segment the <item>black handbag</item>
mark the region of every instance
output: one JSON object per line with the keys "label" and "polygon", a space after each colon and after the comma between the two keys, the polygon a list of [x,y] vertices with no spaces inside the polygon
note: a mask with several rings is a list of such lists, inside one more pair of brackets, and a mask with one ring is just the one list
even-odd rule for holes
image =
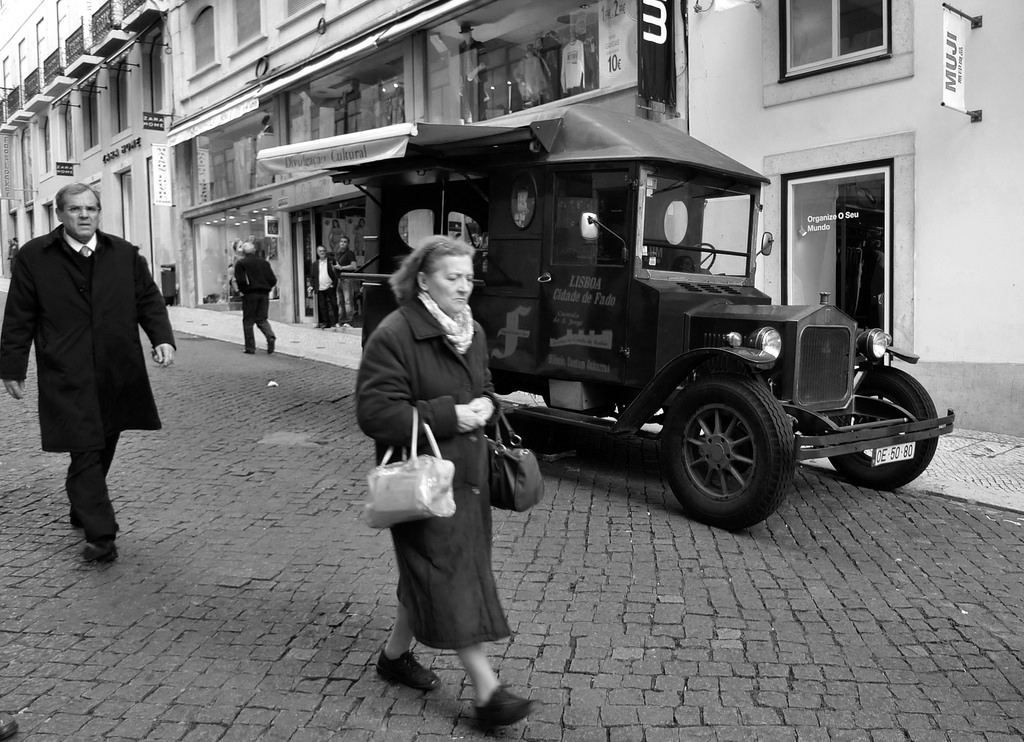
{"label": "black handbag", "polygon": [[[499,407],[495,424],[495,439],[488,438],[490,458],[489,484],[490,488],[490,500],[492,507],[520,512],[528,510],[543,498],[544,484],[536,456],[531,450],[522,446],[522,439],[516,433]],[[502,425],[507,431],[507,444],[502,434]]]}

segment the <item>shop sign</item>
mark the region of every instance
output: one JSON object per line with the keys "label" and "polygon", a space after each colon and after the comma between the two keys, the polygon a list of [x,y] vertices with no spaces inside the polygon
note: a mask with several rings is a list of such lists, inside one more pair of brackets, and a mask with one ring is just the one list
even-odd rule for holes
{"label": "shop sign", "polygon": [[204,203],[211,200],[210,181],[211,174],[210,159],[210,151],[206,148],[198,148],[196,151],[196,173],[199,190],[198,197],[198,203]]}
{"label": "shop sign", "polygon": [[164,131],[165,129],[165,116],[162,114],[150,112],[143,112],[143,129],[147,130]]}
{"label": "shop sign", "polygon": [[640,0],[641,14],[639,28],[638,54],[639,58],[638,92],[641,97],[673,106],[676,102],[675,86],[673,6],[673,0]]}
{"label": "shop sign", "polygon": [[152,206],[173,206],[172,198],[169,153],[169,145],[156,143],[152,145]]}
{"label": "shop sign", "polygon": [[275,216],[264,215],[264,231],[267,236],[279,236],[280,231],[279,228],[279,218]]}
{"label": "shop sign", "polygon": [[120,148],[114,149],[103,155],[102,159],[105,164],[120,157],[122,155],[139,148],[142,146],[140,137],[137,137],[122,144]]}
{"label": "shop sign", "polygon": [[14,185],[13,158],[14,147],[13,138],[9,135],[0,135],[0,198],[7,199],[14,199]]}
{"label": "shop sign", "polygon": [[636,80],[637,43],[637,28],[635,20],[635,6],[627,0],[602,0],[600,7],[600,21],[598,26],[599,64],[599,87],[603,88]]}
{"label": "shop sign", "polygon": [[74,176],[74,163],[70,162],[55,162],[55,174],[58,176]]}

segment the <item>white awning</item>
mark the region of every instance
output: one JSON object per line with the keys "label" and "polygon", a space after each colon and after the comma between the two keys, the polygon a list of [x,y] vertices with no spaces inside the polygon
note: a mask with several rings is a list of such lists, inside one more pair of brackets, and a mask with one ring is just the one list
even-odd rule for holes
{"label": "white awning", "polygon": [[486,147],[518,142],[529,142],[532,137],[529,127],[502,127],[450,124],[404,123],[344,135],[264,149],[257,154],[258,165],[268,173],[303,172],[322,170],[342,170],[384,160],[405,157],[410,145],[416,149],[434,148],[436,152],[454,152],[463,147]]}
{"label": "white awning", "polygon": [[183,143],[205,132],[229,122],[255,110],[259,108],[259,98],[258,91],[252,91],[242,97],[232,100],[200,116],[190,120],[179,126],[172,126],[168,134],[167,143],[171,146]]}
{"label": "white awning", "polygon": [[386,159],[403,157],[410,138],[416,134],[416,123],[403,123],[349,134],[264,149],[257,154],[258,165],[268,173],[304,172],[334,168],[346,165],[354,165]]}

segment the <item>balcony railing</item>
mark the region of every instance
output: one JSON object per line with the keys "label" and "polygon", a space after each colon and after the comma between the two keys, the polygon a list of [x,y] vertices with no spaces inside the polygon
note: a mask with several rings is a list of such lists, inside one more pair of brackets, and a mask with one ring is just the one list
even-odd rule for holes
{"label": "balcony railing", "polygon": [[92,38],[95,44],[105,38],[111,31],[120,29],[121,13],[120,3],[113,0],[106,0],[93,15],[91,27],[92,31]]}
{"label": "balcony railing", "polygon": [[129,16],[145,4],[146,0],[124,0],[123,5],[123,11],[125,17]]}
{"label": "balcony railing", "polygon": [[27,74],[24,84],[25,101],[29,101],[40,94],[41,89],[40,80],[40,70],[37,68]]}
{"label": "balcony railing", "polygon": [[45,58],[43,69],[43,82],[44,88],[49,86],[56,78],[64,75],[64,66],[60,47]]}
{"label": "balcony railing", "polygon": [[21,86],[11,89],[6,98],[6,111],[12,115],[17,111],[21,109]]}
{"label": "balcony railing", "polygon": [[75,31],[70,34],[65,44],[67,65],[71,66],[78,59],[86,54],[84,31],[84,26],[79,26]]}

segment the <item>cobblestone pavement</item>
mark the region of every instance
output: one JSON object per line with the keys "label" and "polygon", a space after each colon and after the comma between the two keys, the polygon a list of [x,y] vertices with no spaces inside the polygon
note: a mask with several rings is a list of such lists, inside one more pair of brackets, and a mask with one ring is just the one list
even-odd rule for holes
{"label": "cobblestone pavement", "polygon": [[125,434],[110,477],[121,526],[120,560],[106,566],[82,563],[80,533],[68,527],[63,482],[67,456],[40,453],[33,376],[26,401],[0,400],[0,708],[17,714],[20,740],[346,741],[499,739],[580,742],[1008,742],[1024,739],[1024,514],[912,489],[890,494],[858,489],[815,467],[800,467],[791,497],[767,522],[735,534],[709,528],[683,518],[658,473],[656,445],[649,441],[576,436],[575,455],[543,462],[548,498],[528,514],[495,513],[495,562],[499,586],[514,634],[491,648],[502,681],[545,703],[527,722],[487,736],[470,723],[471,692],[454,654],[418,647],[419,658],[440,674],[443,686],[429,695],[383,683],[371,667],[392,621],[395,575],[389,539],[357,521],[372,449],[353,422],[354,370],[288,356],[243,356],[238,345],[182,335],[177,364],[151,373],[166,429]]}

